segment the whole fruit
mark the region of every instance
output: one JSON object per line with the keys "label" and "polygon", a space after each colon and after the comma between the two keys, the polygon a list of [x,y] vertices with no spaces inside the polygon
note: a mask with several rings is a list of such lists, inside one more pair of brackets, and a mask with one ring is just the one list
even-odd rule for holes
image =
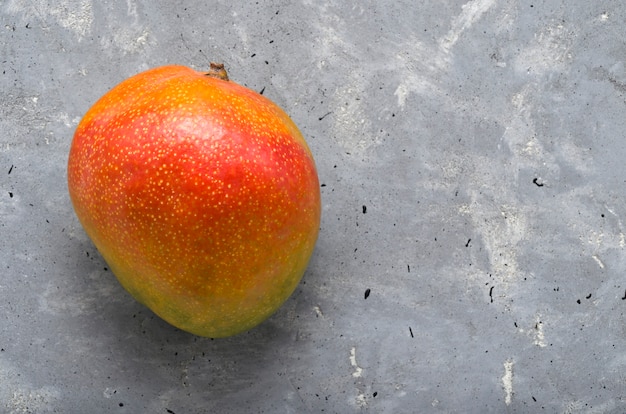
{"label": "whole fruit", "polygon": [[278,106],[260,94],[228,80],[223,65],[211,64],[210,73],[202,73],[183,66],[165,66],[146,71],[124,81],[104,95],[85,115],[75,131],[68,162],[68,183],[71,200],[80,222],[124,288],[163,319],[181,329],[201,336],[226,337],[250,329],[269,317],[294,291],[305,270],[317,240],[320,218],[320,197],[318,177],[312,155],[296,125]]}

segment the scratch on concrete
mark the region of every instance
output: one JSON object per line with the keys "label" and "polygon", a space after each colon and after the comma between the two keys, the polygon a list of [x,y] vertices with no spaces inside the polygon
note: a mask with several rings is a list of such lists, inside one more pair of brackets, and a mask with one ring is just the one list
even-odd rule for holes
{"label": "scratch on concrete", "polygon": [[317,317],[324,317],[324,316],[320,307],[316,305],[316,306],[313,307],[313,311],[314,310]]}
{"label": "scratch on concrete", "polygon": [[604,263],[601,260],[598,255],[592,255],[592,257],[596,262],[601,269],[604,269],[605,267]]}

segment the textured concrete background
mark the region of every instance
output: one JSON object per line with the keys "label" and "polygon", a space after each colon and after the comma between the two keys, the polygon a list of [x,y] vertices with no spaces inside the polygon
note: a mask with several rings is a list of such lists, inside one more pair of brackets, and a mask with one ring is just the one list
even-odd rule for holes
{"label": "textured concrete background", "polygon": [[[500,0],[379,1],[369,0],[181,1],[5,0],[0,3],[1,88],[0,109],[0,412],[7,413],[445,413],[626,413],[626,227],[625,179],[626,9],[622,1]],[[125,78],[151,67],[174,62],[205,70],[211,60],[225,62],[232,80],[259,91],[282,106],[299,125],[315,155],[322,185],[323,219],[318,247],[301,285],[281,310],[259,328],[227,340],[197,338],[172,328],[134,301],[119,285],[82,230],[72,210],[66,188],[66,160],[73,132],[81,116],[103,93]]]}

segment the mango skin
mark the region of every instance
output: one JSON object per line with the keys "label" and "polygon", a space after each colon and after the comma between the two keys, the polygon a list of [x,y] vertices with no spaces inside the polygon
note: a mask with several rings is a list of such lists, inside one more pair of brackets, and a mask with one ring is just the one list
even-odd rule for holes
{"label": "mango skin", "polygon": [[68,164],[68,190],[77,216],[85,230],[122,285],[132,296],[170,324],[196,335],[208,337],[226,337],[251,329],[272,315],[295,290],[307,266],[317,240],[321,213],[319,182],[312,154],[295,124],[278,106],[258,93],[230,81],[219,79],[183,66],[165,66],[146,71],[124,81],[104,95],[85,115],[77,127],[70,150]]}

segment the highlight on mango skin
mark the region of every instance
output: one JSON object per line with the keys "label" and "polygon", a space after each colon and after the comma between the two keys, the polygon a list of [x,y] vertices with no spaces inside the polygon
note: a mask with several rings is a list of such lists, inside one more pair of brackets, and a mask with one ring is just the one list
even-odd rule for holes
{"label": "highlight on mango skin", "polygon": [[211,64],[208,73],[174,65],[155,68],[129,78],[110,90],[88,110],[76,129],[68,160],[68,189],[76,214],[83,227],[124,288],[136,299],[172,325],[199,336],[226,337],[251,329],[272,315],[293,292],[304,274],[317,240],[321,213],[319,183],[313,156],[298,128],[284,111],[265,97],[230,80],[222,64]]}

